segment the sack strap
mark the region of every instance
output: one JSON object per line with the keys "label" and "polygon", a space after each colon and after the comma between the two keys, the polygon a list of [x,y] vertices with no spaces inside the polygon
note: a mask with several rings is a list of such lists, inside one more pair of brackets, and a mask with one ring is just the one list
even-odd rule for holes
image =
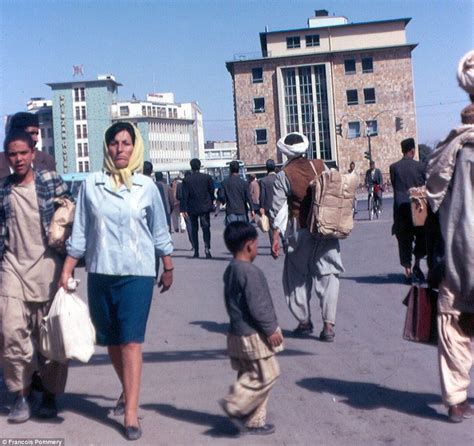
{"label": "sack strap", "polygon": [[314,165],[311,159],[310,161],[309,159],[310,163],[310,164],[315,175],[316,176],[318,176],[318,174]]}

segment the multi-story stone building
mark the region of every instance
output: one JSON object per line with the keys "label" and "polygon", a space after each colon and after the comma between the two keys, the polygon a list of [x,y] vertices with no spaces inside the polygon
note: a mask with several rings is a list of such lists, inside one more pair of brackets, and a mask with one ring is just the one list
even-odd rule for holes
{"label": "multi-story stone building", "polygon": [[114,75],[100,75],[97,80],[85,81],[81,80],[48,84],[53,90],[52,109],[56,160],[58,172],[63,173],[85,172],[101,170],[103,161],[103,141],[105,129],[114,121],[125,120],[136,124],[142,135],[145,148],[145,159],[152,161],[156,170],[163,163],[187,161],[195,157],[204,158],[204,138],[202,112],[196,102],[176,104],[172,93],[157,93],[148,95],[146,101],[140,101],[134,98],[130,101],[118,101],[118,87],[122,85],[116,81]]}
{"label": "multi-story stone building", "polygon": [[330,16],[324,9],[308,20],[308,28],[260,32],[261,57],[252,59],[240,55],[226,65],[232,77],[233,85],[236,132],[239,156],[247,165],[261,165],[269,158],[278,159],[276,143],[279,138],[293,131],[300,131],[307,135],[310,141],[309,157],[322,159],[331,165],[337,164],[343,172],[347,170],[351,161],[355,161],[360,170],[366,169],[364,155],[370,141],[372,157],[384,173],[388,173],[388,165],[401,157],[400,140],[409,137],[417,137],[411,54],[416,45],[407,43],[405,29],[410,19],[406,18],[360,23],[349,23],[347,18]]}

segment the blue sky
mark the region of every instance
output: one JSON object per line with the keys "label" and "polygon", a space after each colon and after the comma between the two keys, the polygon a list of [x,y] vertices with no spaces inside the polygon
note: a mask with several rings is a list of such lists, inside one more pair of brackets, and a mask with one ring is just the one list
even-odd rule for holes
{"label": "blue sky", "polygon": [[48,0],[0,0],[0,116],[25,109],[29,97],[50,97],[50,89],[44,83],[73,80],[72,65],[84,65],[84,79],[95,79],[98,74],[113,73],[124,86],[119,89],[119,99],[129,99],[133,94],[143,100],[148,92],[173,91],[178,102],[197,101],[203,110],[205,139],[235,139],[231,78],[225,67],[225,62],[233,59],[235,53],[259,53],[259,34],[267,25],[270,30],[303,28],[315,9],[327,9],[331,14],[344,15],[353,22],[409,17],[413,18],[407,27],[407,41],[419,44],[413,53],[413,60],[419,143],[431,144],[445,136],[449,130],[459,122],[459,112],[468,102],[467,95],[457,87],[455,72],[460,57],[474,47],[473,26],[474,21],[473,0],[335,0],[317,1],[295,0]]}

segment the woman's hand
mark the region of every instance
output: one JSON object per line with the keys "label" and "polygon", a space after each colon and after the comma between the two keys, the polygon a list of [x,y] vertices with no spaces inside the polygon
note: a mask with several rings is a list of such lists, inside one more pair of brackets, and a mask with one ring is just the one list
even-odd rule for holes
{"label": "woman's hand", "polygon": [[161,275],[160,280],[158,283],[158,288],[162,287],[160,293],[163,293],[167,291],[171,286],[173,282],[173,271],[172,269],[170,270],[165,270]]}
{"label": "woman's hand", "polygon": [[66,290],[68,290],[68,280],[74,277],[74,270],[79,260],[79,259],[72,257],[68,255],[65,260],[60,278],[58,284],[58,289],[62,287]]}

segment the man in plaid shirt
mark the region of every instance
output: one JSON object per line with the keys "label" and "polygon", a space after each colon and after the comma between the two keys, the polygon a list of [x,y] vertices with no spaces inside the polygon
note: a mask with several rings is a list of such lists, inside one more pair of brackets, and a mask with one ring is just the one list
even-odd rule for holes
{"label": "man in plaid shirt", "polygon": [[8,422],[19,423],[27,421],[31,415],[31,387],[33,374],[38,370],[43,384],[43,396],[38,415],[45,418],[51,418],[57,415],[55,395],[64,391],[67,375],[67,365],[48,360],[38,352],[39,336],[39,327],[42,317],[46,315],[55,294],[62,264],[61,255],[47,246],[47,233],[55,210],[53,200],[57,197],[70,197],[67,186],[55,172],[43,170],[36,170],[31,166],[36,154],[34,141],[26,131],[13,129],[7,136],[4,143],[4,155],[13,171],[11,175],[0,181],[0,337],[5,381],[9,391],[14,392],[17,396],[8,418]]}

